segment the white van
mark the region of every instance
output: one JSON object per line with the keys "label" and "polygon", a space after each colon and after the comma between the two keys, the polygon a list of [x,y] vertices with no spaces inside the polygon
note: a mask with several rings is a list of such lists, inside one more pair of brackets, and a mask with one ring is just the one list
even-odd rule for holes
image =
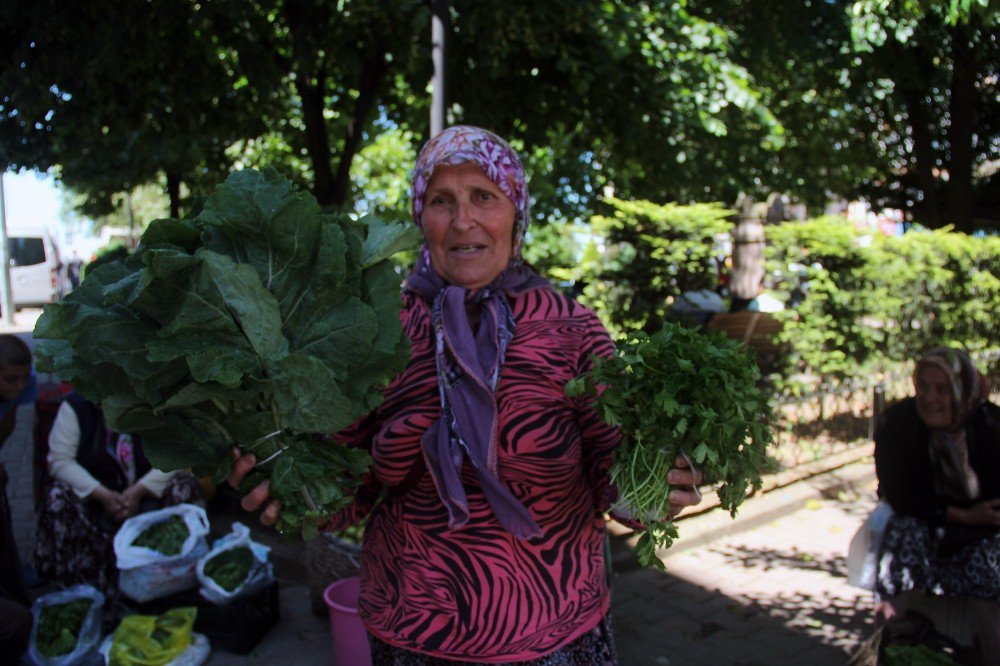
{"label": "white van", "polygon": [[7,228],[10,268],[10,284],[15,308],[32,307],[39,307],[47,303],[58,301],[70,290],[66,268],[59,253],[58,248],[47,229],[31,229]]}

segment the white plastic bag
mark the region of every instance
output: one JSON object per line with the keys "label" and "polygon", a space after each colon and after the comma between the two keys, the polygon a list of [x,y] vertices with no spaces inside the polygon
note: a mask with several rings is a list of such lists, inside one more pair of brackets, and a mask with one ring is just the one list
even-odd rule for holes
{"label": "white plastic bag", "polygon": [[[210,551],[199,559],[196,571],[197,577],[201,584],[200,592],[203,597],[216,604],[223,605],[239,598],[250,596],[271,585],[275,581],[273,566],[268,559],[270,548],[251,540],[249,528],[242,523],[234,522],[230,533],[216,540]],[[205,565],[216,556],[229,550],[248,546],[253,554],[253,559],[244,582],[233,590],[229,592],[204,572]]]}
{"label": "white plastic bag", "polygon": [[[194,504],[181,504],[137,515],[125,521],[114,537],[114,549],[120,574],[119,587],[123,594],[140,603],[196,587],[198,582],[195,570],[199,559],[208,549],[205,537],[209,531],[209,523],[204,509]],[[180,516],[190,532],[179,553],[175,555],[166,555],[150,548],[132,545],[134,541],[149,527],[176,515]]]}
{"label": "white plastic bag", "polygon": [[878,558],[882,536],[886,524],[893,513],[891,506],[883,501],[879,501],[875,508],[862,524],[852,539],[848,550],[847,565],[848,582],[853,586],[870,591],[874,591],[878,565]]}
{"label": "white plastic bag", "polygon": [[[211,653],[211,644],[205,635],[193,632],[191,636],[192,640],[191,645],[180,655],[168,662],[163,666],[201,666],[209,657]],[[99,652],[102,656],[105,664],[110,663],[110,653],[113,642],[113,633],[107,636],[100,646]]]}
{"label": "white plastic bag", "polygon": [[[97,659],[97,648],[101,637],[102,619],[102,610],[105,598],[101,592],[90,585],[81,584],[42,596],[35,600],[31,608],[33,623],[27,656],[29,663],[35,666],[72,666],[88,663],[100,663]],[[40,617],[43,608],[74,601],[80,599],[88,599],[92,602],[77,635],[77,641],[73,651],[54,657],[47,657],[37,652],[36,641]]]}

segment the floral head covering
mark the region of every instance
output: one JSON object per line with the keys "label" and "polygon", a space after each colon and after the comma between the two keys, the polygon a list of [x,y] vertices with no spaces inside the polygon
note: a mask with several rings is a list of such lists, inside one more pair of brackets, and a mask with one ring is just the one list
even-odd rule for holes
{"label": "floral head covering", "polygon": [[472,162],[477,164],[511,201],[515,209],[515,222],[516,236],[514,240],[515,255],[519,256],[524,236],[530,221],[530,199],[523,166],[517,154],[506,141],[490,131],[477,127],[461,125],[447,128],[427,142],[419,153],[412,175],[411,184],[411,203],[413,220],[418,227],[422,227],[423,199],[435,167],[441,164],[456,165]]}
{"label": "floral head covering", "polygon": [[914,370],[913,379],[915,385],[922,370],[928,366],[934,366],[945,372],[951,385],[952,403],[952,428],[957,428],[964,424],[969,415],[986,400],[989,392],[988,383],[975,366],[970,356],[963,350],[946,347],[939,347],[926,352],[917,362]]}
{"label": "floral head covering", "polygon": [[952,420],[948,428],[936,428],[931,430],[928,443],[928,449],[934,470],[934,485],[936,494],[958,501],[976,500],[980,495],[980,482],[971,462],[965,424],[970,415],[987,400],[989,389],[988,383],[979,372],[967,353],[959,349],[940,347],[925,353],[916,363],[913,378],[915,386],[921,371],[931,366],[941,369],[948,376],[951,389]]}

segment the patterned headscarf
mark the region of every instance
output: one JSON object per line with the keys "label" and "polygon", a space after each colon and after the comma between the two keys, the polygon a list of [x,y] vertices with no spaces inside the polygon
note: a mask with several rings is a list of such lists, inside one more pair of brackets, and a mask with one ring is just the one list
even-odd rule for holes
{"label": "patterned headscarf", "polygon": [[427,466],[449,517],[450,528],[464,527],[470,517],[468,503],[461,476],[462,467],[468,460],[497,520],[512,534],[524,540],[541,535],[541,530],[529,512],[502,482],[498,459],[499,423],[496,393],[508,346],[517,327],[508,297],[533,289],[550,287],[548,283],[520,261],[520,248],[529,218],[528,193],[521,161],[506,142],[486,130],[461,125],[443,131],[423,146],[414,169],[411,191],[414,222],[420,227],[424,195],[436,165],[475,162],[515,205],[516,253],[506,268],[491,284],[473,291],[446,283],[433,268],[426,245],[404,287],[421,298],[430,306],[442,417],[423,434],[422,445]]}
{"label": "patterned headscarf", "polygon": [[969,500],[979,498],[979,480],[970,463],[965,425],[970,415],[987,400],[989,389],[988,383],[975,366],[971,358],[965,351],[941,346],[926,353],[916,363],[913,378],[915,386],[921,372],[928,367],[935,367],[945,372],[951,387],[951,422],[947,428],[932,428],[929,445],[931,458],[934,463],[936,492],[956,500]]}
{"label": "patterned headscarf", "polygon": [[523,166],[517,154],[506,141],[490,131],[476,127],[460,125],[446,129],[428,141],[419,153],[412,176],[411,191],[411,204],[413,219],[418,227],[422,227],[423,200],[435,167],[442,164],[457,165],[471,162],[476,163],[512,202],[515,209],[515,225],[516,233],[513,246],[515,256],[519,256],[525,233],[530,221],[530,199]]}

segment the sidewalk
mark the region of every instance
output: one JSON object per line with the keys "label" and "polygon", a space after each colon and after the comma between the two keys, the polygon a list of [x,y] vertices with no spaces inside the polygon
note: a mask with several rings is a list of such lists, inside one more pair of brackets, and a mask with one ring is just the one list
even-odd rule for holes
{"label": "sidewalk", "polygon": [[[612,614],[621,666],[671,665],[706,666],[844,665],[849,655],[873,629],[871,618],[873,604],[871,594],[849,586],[844,575],[847,545],[861,521],[874,505],[873,463],[865,460],[746,500],[735,521],[718,509],[678,521],[680,540],[664,555],[666,574],[639,567],[629,549],[629,537],[623,533],[612,538],[613,585]],[[304,577],[300,547],[278,543],[272,553],[281,581],[281,621],[248,656],[215,651],[207,666],[227,666],[281,663],[332,664],[330,631],[327,620],[310,613],[308,585]]]}

